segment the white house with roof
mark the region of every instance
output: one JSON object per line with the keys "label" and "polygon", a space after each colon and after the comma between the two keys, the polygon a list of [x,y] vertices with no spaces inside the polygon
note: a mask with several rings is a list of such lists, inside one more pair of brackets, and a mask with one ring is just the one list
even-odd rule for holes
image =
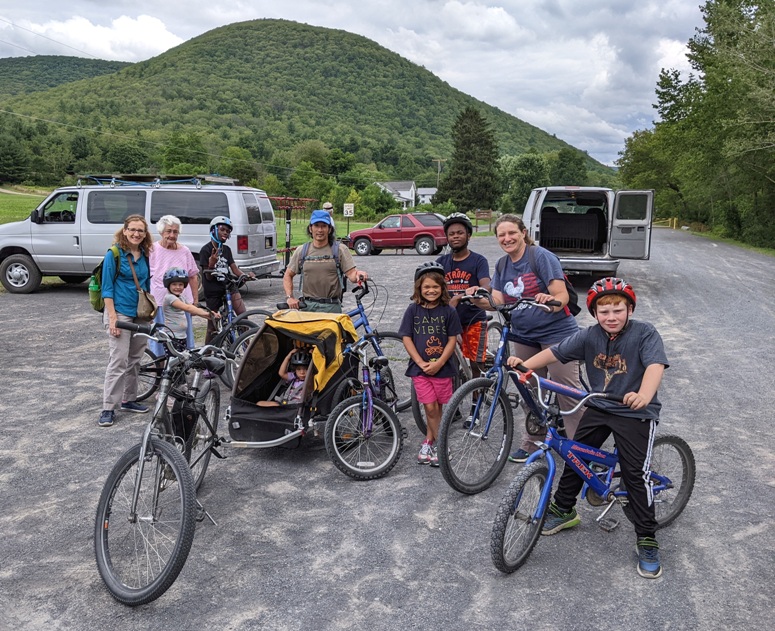
{"label": "white house with roof", "polygon": [[396,201],[402,204],[403,210],[415,207],[415,201],[417,194],[417,189],[414,181],[394,181],[392,182],[375,182],[375,184],[387,192],[391,194]]}
{"label": "white house with roof", "polygon": [[432,188],[427,188],[421,187],[417,189],[418,204],[431,204],[433,196],[435,195],[438,189],[434,187]]}

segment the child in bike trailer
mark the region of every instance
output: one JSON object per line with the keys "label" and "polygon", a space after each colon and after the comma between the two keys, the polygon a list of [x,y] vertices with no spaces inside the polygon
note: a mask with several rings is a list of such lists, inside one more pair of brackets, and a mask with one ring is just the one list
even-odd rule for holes
{"label": "child in bike trailer", "polygon": [[[589,401],[574,436],[575,441],[599,448],[612,432],[618,450],[621,473],[634,517],[639,575],[646,578],[656,578],[662,575],[658,544],[654,534],[657,528],[653,500],[647,480],[653,441],[661,405],[657,397],[657,391],[668,362],[661,337],[652,324],[630,319],[636,305],[636,295],[631,285],[622,279],[609,277],[596,281],[588,291],[587,308],[598,323],[523,361],[514,357],[507,359],[508,366],[514,367],[521,363],[531,370],[537,370],[557,360],[564,363],[575,360],[584,360],[592,391],[613,393],[622,397],[624,404],[604,399],[593,399]],[[575,509],[576,499],[583,485],[582,479],[570,468],[565,468],[542,529],[542,535],[551,535],[580,524],[580,519]]]}
{"label": "child in bike trailer", "polygon": [[174,267],[164,272],[163,283],[167,290],[162,303],[162,307],[165,326],[171,330],[174,337],[171,344],[180,352],[187,349],[187,333],[188,325],[186,313],[206,318],[220,318],[220,313],[212,313],[189,303],[183,293],[189,282],[188,272],[182,268]]}
{"label": "child in bike trailer", "polygon": [[444,279],[444,268],[434,261],[420,265],[416,270],[412,303],[405,312],[398,332],[410,357],[408,368],[405,374],[411,377],[419,403],[423,404],[427,423],[427,432],[418,456],[418,463],[439,466],[436,444],[442,413],[442,405],[448,403],[453,393],[454,366],[449,360],[454,352],[457,336],[463,332],[457,311],[449,305],[450,298]]}
{"label": "child in bike trailer", "polygon": [[263,407],[274,407],[282,405],[297,404],[301,403],[303,394],[303,388],[311,360],[311,356],[305,351],[293,348],[284,359],[279,369],[278,374],[286,383],[270,401],[258,401],[255,405]]}

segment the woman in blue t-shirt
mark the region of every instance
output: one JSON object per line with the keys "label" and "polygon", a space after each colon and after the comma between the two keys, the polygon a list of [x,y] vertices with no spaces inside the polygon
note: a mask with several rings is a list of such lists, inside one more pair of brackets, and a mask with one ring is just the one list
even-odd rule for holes
{"label": "woman in blue t-shirt", "polygon": [[[543,303],[553,300],[560,302],[562,307],[552,307],[552,312],[524,305],[511,312],[511,327],[509,335],[516,356],[526,359],[577,332],[579,327],[567,307],[569,296],[565,286],[564,275],[558,258],[551,252],[533,243],[522,220],[516,215],[504,214],[495,223],[496,235],[500,246],[506,255],[498,261],[491,283],[493,301],[497,304],[504,304],[522,297],[533,297],[536,302]],[[575,387],[580,387],[578,361],[565,364],[556,361],[547,367],[550,378],[558,382]],[[529,434],[523,429],[521,446],[508,457],[512,462],[525,462],[530,453],[537,449],[535,443],[537,437]],[[566,432],[570,438],[575,434],[582,411],[564,417]],[[561,409],[568,409],[576,404],[574,400],[563,397],[557,397]]]}

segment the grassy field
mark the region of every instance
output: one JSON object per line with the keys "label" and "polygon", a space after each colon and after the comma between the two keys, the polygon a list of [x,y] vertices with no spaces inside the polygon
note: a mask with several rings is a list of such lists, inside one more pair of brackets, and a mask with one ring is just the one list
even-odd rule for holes
{"label": "grassy field", "polygon": [[33,210],[46,196],[33,194],[29,195],[13,194],[0,193],[0,224],[23,220],[27,218]]}

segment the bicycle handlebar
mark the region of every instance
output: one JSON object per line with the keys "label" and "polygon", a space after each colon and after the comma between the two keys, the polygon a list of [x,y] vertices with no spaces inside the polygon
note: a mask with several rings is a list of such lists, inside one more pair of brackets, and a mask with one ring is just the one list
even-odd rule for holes
{"label": "bicycle handlebar", "polygon": [[[168,333],[162,329],[163,325],[156,324],[148,325],[144,325],[131,322],[117,321],[116,328],[123,329],[145,336],[157,342],[162,344],[169,350],[171,354],[179,358],[186,358],[188,355],[184,352],[178,351],[172,344],[173,337]],[[232,360],[236,358],[235,354],[225,349],[211,345],[206,345],[197,349],[193,349],[187,353],[196,353],[202,356],[210,354],[215,355],[221,355],[226,358]]]}
{"label": "bicycle handlebar", "polygon": [[551,307],[559,307],[563,304],[556,300],[550,300],[544,303],[536,302],[534,298],[530,297],[518,298],[514,303],[496,304],[494,301],[490,292],[483,288],[478,288],[473,295],[466,295],[461,297],[461,301],[470,302],[475,299],[484,299],[488,301],[492,309],[503,313],[511,311],[524,302],[531,307],[539,308],[547,312],[551,312]]}

